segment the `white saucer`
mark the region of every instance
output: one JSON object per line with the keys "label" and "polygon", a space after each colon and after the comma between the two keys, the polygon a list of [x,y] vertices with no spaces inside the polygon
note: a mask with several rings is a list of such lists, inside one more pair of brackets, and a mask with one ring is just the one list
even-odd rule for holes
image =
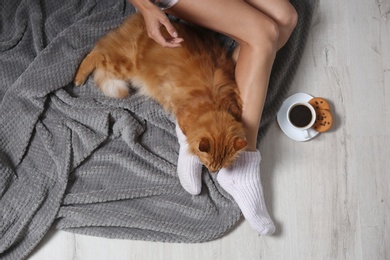
{"label": "white saucer", "polygon": [[280,127],[285,134],[292,139],[298,141],[307,141],[313,138],[319,134],[320,133],[311,128],[308,129],[309,137],[307,138],[304,137],[304,132],[295,128],[294,128],[288,123],[287,116],[287,111],[288,109],[293,103],[298,102],[307,102],[313,98],[311,95],[304,93],[297,93],[287,98],[283,103],[277,115],[277,120]]}

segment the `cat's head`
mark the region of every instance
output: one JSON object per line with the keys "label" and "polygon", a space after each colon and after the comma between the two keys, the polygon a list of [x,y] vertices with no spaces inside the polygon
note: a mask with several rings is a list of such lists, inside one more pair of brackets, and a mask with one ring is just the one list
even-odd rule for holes
{"label": "cat's head", "polygon": [[245,140],[245,130],[241,122],[239,122],[229,113],[219,113],[218,114],[212,113],[208,113],[199,120],[199,125],[195,126],[186,134],[189,145],[189,148],[192,153],[198,156],[202,163],[207,167],[210,172],[216,172],[222,168],[227,168],[232,164],[242,150],[247,146],[247,142]]}

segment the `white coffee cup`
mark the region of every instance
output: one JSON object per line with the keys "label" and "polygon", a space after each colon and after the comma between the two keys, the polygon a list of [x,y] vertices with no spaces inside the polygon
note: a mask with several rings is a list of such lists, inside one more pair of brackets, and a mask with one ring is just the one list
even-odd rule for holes
{"label": "white coffee cup", "polygon": [[295,103],[294,103],[289,107],[287,111],[287,115],[288,123],[294,128],[302,131],[302,134],[305,139],[311,138],[308,130],[312,127],[316,120],[316,114],[315,110],[309,103],[305,102],[297,102]]}

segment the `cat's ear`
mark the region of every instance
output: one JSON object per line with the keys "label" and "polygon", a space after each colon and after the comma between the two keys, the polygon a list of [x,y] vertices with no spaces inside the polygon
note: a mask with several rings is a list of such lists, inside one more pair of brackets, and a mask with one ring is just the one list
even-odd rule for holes
{"label": "cat's ear", "polygon": [[207,152],[205,153],[209,152],[211,147],[210,142],[207,138],[202,138],[200,142],[199,143],[199,147],[198,147],[201,152]]}
{"label": "cat's ear", "polygon": [[239,151],[243,149],[247,146],[247,141],[241,138],[236,138],[234,142],[234,149],[237,151]]}

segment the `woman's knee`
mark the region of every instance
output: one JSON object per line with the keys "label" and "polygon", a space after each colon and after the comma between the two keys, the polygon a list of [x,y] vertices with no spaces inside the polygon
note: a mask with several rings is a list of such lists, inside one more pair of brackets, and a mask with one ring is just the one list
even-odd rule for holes
{"label": "woman's knee", "polygon": [[273,51],[277,46],[278,41],[279,37],[279,27],[277,23],[273,20],[265,16],[262,16],[257,19],[254,19],[249,22],[248,29],[245,34],[246,36],[241,43],[249,45],[256,50],[265,49],[269,49],[269,51]]}
{"label": "woman's knee", "polygon": [[273,18],[278,25],[280,30],[289,33],[290,35],[295,28],[297,24],[298,20],[298,14],[294,7],[289,3],[287,3],[284,8],[280,8],[277,12],[276,10]]}
{"label": "woman's knee", "polygon": [[245,2],[267,15],[271,18],[278,24],[280,31],[293,31],[297,23],[298,19],[298,15],[295,9],[288,0],[271,0],[267,1],[261,0],[244,0]]}

